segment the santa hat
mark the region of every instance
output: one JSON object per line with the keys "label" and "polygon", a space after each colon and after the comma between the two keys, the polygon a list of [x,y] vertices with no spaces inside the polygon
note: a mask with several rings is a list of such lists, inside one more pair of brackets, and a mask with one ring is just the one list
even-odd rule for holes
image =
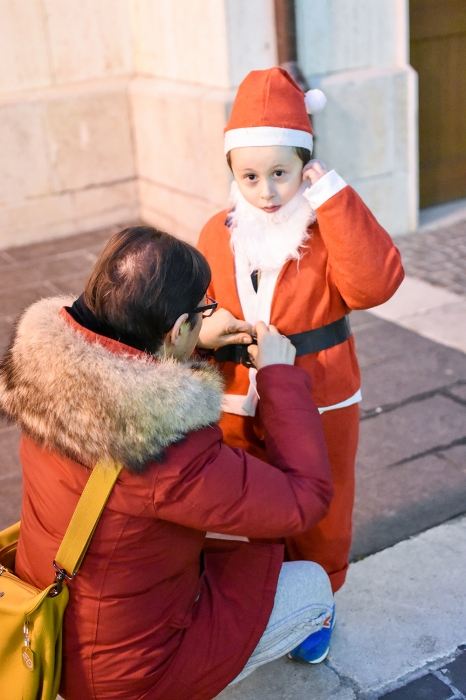
{"label": "santa hat", "polygon": [[304,93],[286,70],[276,67],[270,69],[250,72],[239,86],[228,124],[225,129],[225,153],[236,147],[282,145],[306,148],[312,152],[313,140],[313,132],[308,115],[318,112],[325,107],[326,97],[320,90],[314,89]]}

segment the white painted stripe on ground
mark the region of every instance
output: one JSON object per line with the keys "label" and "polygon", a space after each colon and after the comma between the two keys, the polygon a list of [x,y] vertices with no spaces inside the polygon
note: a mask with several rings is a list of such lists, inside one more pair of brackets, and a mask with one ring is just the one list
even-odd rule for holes
{"label": "white painted stripe on ground", "polygon": [[406,277],[393,297],[386,303],[370,310],[372,314],[378,317],[395,323],[434,341],[466,353],[466,298],[412,277]]}

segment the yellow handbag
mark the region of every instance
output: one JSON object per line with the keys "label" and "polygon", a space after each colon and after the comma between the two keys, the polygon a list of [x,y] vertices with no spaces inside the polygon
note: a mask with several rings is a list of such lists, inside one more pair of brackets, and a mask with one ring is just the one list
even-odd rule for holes
{"label": "yellow handbag", "polygon": [[73,579],[81,564],[105,505],[122,467],[116,464],[99,462],[92,471],[71,520],[53,563],[56,570],[55,581],[43,591],[14,576],[14,562],[20,529],[20,522],[0,532],[0,686],[2,700],[55,700],[59,689],[62,660],[62,631],[63,617],[70,593],[64,581]]}

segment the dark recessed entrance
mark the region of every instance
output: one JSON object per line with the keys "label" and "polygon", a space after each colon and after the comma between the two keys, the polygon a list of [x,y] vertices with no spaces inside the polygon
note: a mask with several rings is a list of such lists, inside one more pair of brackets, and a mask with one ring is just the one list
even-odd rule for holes
{"label": "dark recessed entrance", "polygon": [[420,165],[420,203],[421,207],[466,197],[466,0],[410,0],[410,36],[411,64],[419,74],[419,143]]}

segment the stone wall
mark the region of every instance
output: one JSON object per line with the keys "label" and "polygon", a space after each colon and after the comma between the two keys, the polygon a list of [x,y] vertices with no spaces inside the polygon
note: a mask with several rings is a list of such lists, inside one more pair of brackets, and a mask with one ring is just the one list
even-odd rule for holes
{"label": "stone wall", "polygon": [[234,89],[251,68],[268,68],[277,61],[273,0],[56,0],[1,0],[0,11],[0,248],[141,218],[194,242],[202,225],[210,215],[227,204],[230,177],[222,151],[223,132],[234,95]]}
{"label": "stone wall", "polygon": [[[274,0],[1,0],[0,11],[0,248],[126,222],[140,218],[194,243],[207,217],[227,205],[230,177],[223,153],[223,133],[237,86],[249,70],[267,68],[277,63]],[[417,227],[416,75],[407,63],[407,0],[296,0],[299,62],[313,86],[321,86],[329,98],[326,110],[315,118],[316,152],[354,186],[388,229],[395,236]]]}
{"label": "stone wall", "polygon": [[128,84],[133,68],[130,4],[126,0],[1,0],[0,10],[0,248],[96,228],[137,218],[138,214],[136,176],[132,139]]}
{"label": "stone wall", "polygon": [[312,87],[321,87],[329,99],[325,110],[314,118],[316,137],[315,154],[336,170],[358,191],[377,217],[393,236],[417,229],[418,216],[417,117],[417,75],[409,65],[408,46],[408,1],[402,0],[296,0],[296,12],[299,62]]}
{"label": "stone wall", "polygon": [[250,70],[267,68],[276,64],[277,58],[273,0],[157,0],[134,0],[134,49],[136,77],[131,85],[141,217],[147,222],[163,226],[188,241],[195,242],[203,225],[212,214],[227,205],[230,177],[223,152],[223,129],[227,121],[236,88]]}

